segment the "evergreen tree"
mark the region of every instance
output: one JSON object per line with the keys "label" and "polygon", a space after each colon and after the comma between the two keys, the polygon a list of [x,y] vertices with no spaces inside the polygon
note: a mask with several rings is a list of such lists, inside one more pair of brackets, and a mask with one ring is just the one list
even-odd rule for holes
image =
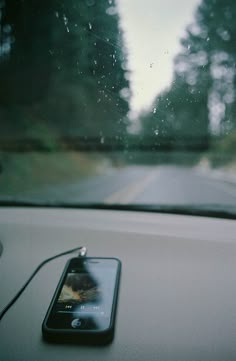
{"label": "evergreen tree", "polygon": [[[212,134],[223,134],[225,130],[236,126],[236,118],[232,115],[236,109],[236,74],[235,70],[236,58],[236,50],[234,42],[236,35],[235,17],[236,13],[236,2],[232,0],[202,0],[197,10],[193,21],[186,29],[185,35],[181,40],[182,49],[175,59],[173,82],[169,89],[159,95],[153,105],[156,110],[154,114],[143,116],[142,122],[145,134],[160,126],[160,119],[164,119],[166,132],[171,136],[184,139],[188,138],[197,139],[205,141]],[[163,106],[163,99],[169,99],[164,101],[168,106]]]}
{"label": "evergreen tree", "polygon": [[[0,102],[3,106],[5,119],[20,123],[19,127],[25,135],[38,133],[31,130],[37,125],[44,128],[53,134],[65,136],[91,136],[95,137],[114,136],[123,136],[126,131],[126,115],[128,111],[128,98],[122,95],[128,93],[129,86],[123,66],[125,57],[121,34],[119,28],[119,17],[114,3],[106,0],[90,0],[79,2],[75,0],[50,0],[46,2],[39,2],[35,0],[24,1],[10,0],[5,3],[1,11],[3,15],[1,24],[1,28],[9,26],[11,30],[11,45],[7,56],[0,56],[0,71],[1,79]],[[1,32],[1,44],[4,40]]]}

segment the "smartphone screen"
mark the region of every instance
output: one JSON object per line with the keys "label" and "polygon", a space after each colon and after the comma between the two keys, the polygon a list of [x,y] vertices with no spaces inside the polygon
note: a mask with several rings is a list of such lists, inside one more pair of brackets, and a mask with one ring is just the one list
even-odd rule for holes
{"label": "smartphone screen", "polygon": [[120,261],[112,258],[75,258],[70,261],[65,271],[55,295],[51,306],[44,322],[47,329],[54,330],[67,330],[83,332],[95,331],[96,332],[109,330],[114,322],[114,317],[116,302],[120,269]]}

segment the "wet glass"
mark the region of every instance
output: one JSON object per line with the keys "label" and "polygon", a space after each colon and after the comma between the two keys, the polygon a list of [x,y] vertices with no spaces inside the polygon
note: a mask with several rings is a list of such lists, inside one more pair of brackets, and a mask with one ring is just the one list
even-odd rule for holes
{"label": "wet glass", "polygon": [[0,0],[0,198],[2,202],[25,202],[49,204],[98,205],[118,205],[210,207],[214,209],[234,209],[236,202],[236,119],[235,28],[236,3],[232,0],[176,0],[156,1],[108,0],[64,1],[52,0],[41,2],[27,0],[23,2]]}

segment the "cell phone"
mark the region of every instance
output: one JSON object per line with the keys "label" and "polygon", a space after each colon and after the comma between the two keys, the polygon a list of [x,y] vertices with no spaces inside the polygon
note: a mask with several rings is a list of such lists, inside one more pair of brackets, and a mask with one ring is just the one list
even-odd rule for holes
{"label": "cell phone", "polygon": [[111,342],[114,335],[115,322],[121,266],[121,261],[115,258],[79,257],[68,261],[55,292],[48,310],[42,325],[43,336],[47,341],[58,342],[68,342],[101,344]]}

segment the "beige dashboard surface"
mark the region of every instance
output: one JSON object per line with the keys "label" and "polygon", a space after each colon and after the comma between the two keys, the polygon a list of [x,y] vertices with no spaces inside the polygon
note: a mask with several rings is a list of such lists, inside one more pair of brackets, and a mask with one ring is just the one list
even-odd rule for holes
{"label": "beige dashboard surface", "polygon": [[0,212],[0,239],[3,245],[3,253],[0,259],[0,309],[6,305],[41,261],[53,255],[77,246],[83,245],[87,247],[89,256],[116,257],[122,261],[122,272],[114,341],[110,345],[101,347],[76,345],[48,344],[42,340],[41,325],[65,264],[69,256],[65,256],[46,265],[36,276],[22,295],[0,322],[0,357],[2,361],[40,361],[44,360],[67,361],[85,360],[93,361],[120,360],[201,361],[208,360],[227,361],[236,360],[236,222],[231,220],[135,212],[41,208],[13,208],[1,207]]}

